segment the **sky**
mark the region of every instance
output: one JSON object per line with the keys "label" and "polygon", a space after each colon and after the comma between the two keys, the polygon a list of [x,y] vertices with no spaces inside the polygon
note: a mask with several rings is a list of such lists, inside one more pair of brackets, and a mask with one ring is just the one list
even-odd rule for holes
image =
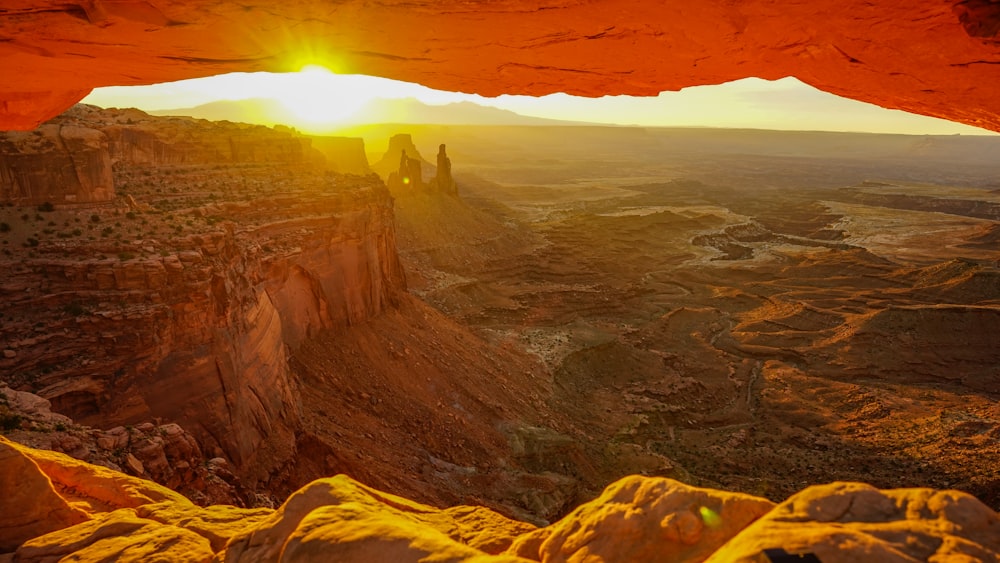
{"label": "sky", "polygon": [[321,67],[309,66],[297,73],[237,73],[145,86],[96,88],[83,102],[105,107],[135,107],[147,111],[187,108],[215,101],[270,97],[282,103],[299,122],[288,124],[312,133],[331,131],[351,120],[351,115],[373,98],[395,99],[414,98],[426,104],[437,105],[466,101],[513,111],[523,115],[555,119],[624,125],[659,126],[691,126],[916,134],[993,134],[988,131],[939,119],[916,115],[843,98],[818,90],[790,77],[774,81],[748,78],[719,85],[689,87],[677,92],[664,92],[654,97],[612,96],[585,98],[560,93],[541,97],[506,95],[490,98],[477,95],[434,90],[420,85],[361,75],[337,75]]}

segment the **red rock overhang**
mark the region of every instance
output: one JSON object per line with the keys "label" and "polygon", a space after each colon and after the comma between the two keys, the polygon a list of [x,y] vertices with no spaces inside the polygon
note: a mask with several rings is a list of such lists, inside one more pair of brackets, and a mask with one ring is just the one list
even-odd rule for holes
{"label": "red rock overhang", "polygon": [[71,1],[7,0],[0,9],[0,129],[29,129],[65,109],[97,86],[146,84],[238,71],[292,71],[307,63],[324,63],[339,72],[383,76],[439,88],[487,95],[568,93],[587,96],[614,94],[653,95],[661,91],[755,76],[770,79],[794,76],[811,85],[842,96],[1000,131],[1000,4],[995,0],[684,0],[341,0],[235,1],[85,0]]}

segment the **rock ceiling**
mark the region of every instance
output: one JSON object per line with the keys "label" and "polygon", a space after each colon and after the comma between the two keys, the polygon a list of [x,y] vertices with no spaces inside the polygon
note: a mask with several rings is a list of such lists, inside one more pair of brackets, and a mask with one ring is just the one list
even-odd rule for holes
{"label": "rock ceiling", "polygon": [[755,76],[770,79],[793,76],[826,91],[851,98],[1000,131],[1000,4],[995,0],[917,0],[909,2],[882,0],[447,0],[291,0],[279,3],[260,0],[187,0],[172,2],[160,0],[9,0],[0,9],[0,58],[4,78],[0,84],[0,128],[31,128],[84,97],[93,87],[155,83],[236,71],[291,71],[307,63],[323,63],[339,72],[368,74],[421,83],[434,88],[492,95],[511,93],[540,95],[557,91],[594,97],[607,94],[653,95],[661,91]]}

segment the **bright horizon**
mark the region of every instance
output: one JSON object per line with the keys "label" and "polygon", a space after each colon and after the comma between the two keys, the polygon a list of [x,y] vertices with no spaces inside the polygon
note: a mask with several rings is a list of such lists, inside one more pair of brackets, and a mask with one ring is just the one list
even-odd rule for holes
{"label": "bright horizon", "polygon": [[988,135],[997,134],[980,128],[884,108],[823,92],[790,77],[772,81],[752,77],[719,85],[689,87],[677,92],[666,91],[655,97],[612,96],[585,98],[561,93],[538,97],[505,94],[496,98],[435,90],[421,85],[362,75],[339,75],[313,64],[296,73],[236,73],[144,86],[98,88],[81,101],[103,107],[134,107],[146,111],[185,109],[223,100],[270,99],[279,102],[284,109],[280,116],[262,115],[252,121],[265,124],[284,123],[310,133],[321,134],[360,124],[354,116],[373,99],[413,99],[434,106],[465,102],[512,111],[525,116],[602,124],[660,127],[705,127],[885,133],[921,135]]}

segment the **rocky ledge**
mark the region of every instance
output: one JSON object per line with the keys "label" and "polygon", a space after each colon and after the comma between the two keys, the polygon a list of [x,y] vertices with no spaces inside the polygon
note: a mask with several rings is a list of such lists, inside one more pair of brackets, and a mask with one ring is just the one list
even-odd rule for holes
{"label": "rocky ledge", "polygon": [[344,475],[316,480],[291,495],[279,508],[245,509],[221,505],[199,507],[167,488],[57,453],[32,449],[0,438],[0,552],[0,562],[33,562],[62,560],[234,562],[379,561],[518,562],[763,561],[766,553],[813,554],[825,563],[868,561],[996,561],[1000,556],[1000,515],[966,493],[925,489],[880,490],[860,483],[835,483],[809,487],[779,504],[748,495],[692,487],[670,479],[633,476],[621,479],[556,523],[543,528],[509,519],[483,507],[461,506],[438,509],[370,488]]}

